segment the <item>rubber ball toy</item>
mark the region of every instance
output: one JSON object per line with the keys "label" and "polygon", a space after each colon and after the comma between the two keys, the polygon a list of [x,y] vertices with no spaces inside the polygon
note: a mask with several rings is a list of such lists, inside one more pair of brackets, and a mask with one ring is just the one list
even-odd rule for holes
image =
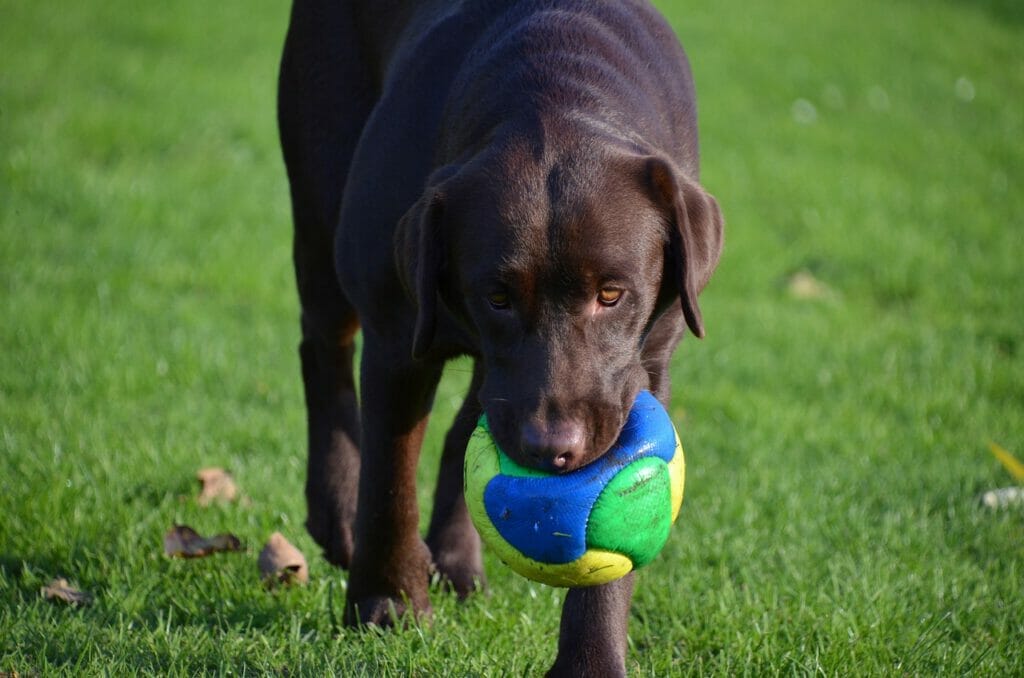
{"label": "rubber ball toy", "polygon": [[684,453],[677,432],[664,408],[649,391],[640,391],[616,443],[601,458],[568,473],[549,473],[520,466],[500,450],[489,430],[486,414],[481,417],[468,445],[465,460],[465,496],[471,517],[483,541],[510,567],[520,575],[551,586],[582,587],[607,583],[651,562],[664,546],[681,507],[685,473]]}

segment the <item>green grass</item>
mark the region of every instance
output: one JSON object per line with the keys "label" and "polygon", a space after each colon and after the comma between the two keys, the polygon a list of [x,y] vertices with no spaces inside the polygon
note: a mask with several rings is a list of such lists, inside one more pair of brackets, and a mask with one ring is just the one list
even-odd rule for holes
{"label": "green grass", "polygon": [[[1024,13],[1014,1],[837,0],[817,8],[792,0],[765,4],[725,0],[715,3],[661,2],[690,52],[700,94],[704,184],[721,200],[728,221],[726,254],[702,302],[709,338],[684,341],[675,363],[673,412],[688,452],[688,486],[681,518],[664,553],[641,575],[631,621],[629,666],[633,674],[1021,675],[1024,671],[1024,511],[983,511],[977,495],[1012,481],[985,449],[989,438],[1024,456],[1024,144]],[[298,313],[290,266],[290,212],[273,117],[275,69],[288,11],[286,3],[37,3],[0,0],[0,604],[0,674],[242,673],[432,675],[537,675],[553,660],[561,592],[522,580],[488,559],[492,592],[461,605],[436,592],[434,624],[397,634],[338,629],[346,577],[324,564],[303,528],[304,419],[297,353]],[[258,585],[254,554],[273,530],[280,530],[310,557],[311,585],[269,594]],[[161,534],[177,520],[205,532],[234,530],[249,550],[198,561],[171,561],[161,556]],[[194,470],[213,463],[231,468],[251,503],[201,509],[192,499]],[[462,363],[445,380],[424,454],[422,504],[426,508],[439,445],[468,377]],[[96,595],[94,606],[73,610],[41,600],[39,588],[59,574]],[[821,299],[794,298],[786,281],[808,271],[831,290]]]}

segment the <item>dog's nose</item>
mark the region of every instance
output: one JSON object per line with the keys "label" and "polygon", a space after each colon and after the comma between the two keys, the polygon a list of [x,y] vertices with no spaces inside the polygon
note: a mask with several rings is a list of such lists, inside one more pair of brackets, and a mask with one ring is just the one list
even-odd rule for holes
{"label": "dog's nose", "polygon": [[572,470],[578,465],[584,454],[585,434],[583,427],[578,423],[566,421],[546,426],[527,424],[523,426],[521,434],[521,447],[523,455],[532,461],[538,467],[559,472]]}

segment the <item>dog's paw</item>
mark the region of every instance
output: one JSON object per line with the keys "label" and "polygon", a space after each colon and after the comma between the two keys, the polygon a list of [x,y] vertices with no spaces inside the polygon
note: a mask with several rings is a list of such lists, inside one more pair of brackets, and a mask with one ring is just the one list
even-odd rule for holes
{"label": "dog's paw", "polygon": [[486,579],[483,567],[479,541],[458,544],[453,548],[443,548],[431,545],[435,568],[439,586],[443,591],[455,593],[459,600],[463,600],[473,593],[486,590]]}
{"label": "dog's paw", "polygon": [[465,600],[469,595],[486,590],[487,586],[486,578],[482,567],[476,567],[462,562],[449,566],[436,565],[439,578],[438,584],[442,591],[456,594],[459,600]]}
{"label": "dog's paw", "polygon": [[585,678],[593,676],[598,676],[610,678],[626,678],[627,672],[624,663],[620,660],[596,660],[581,661],[565,660],[560,655],[555,663],[545,674],[545,678]]}
{"label": "dog's paw", "polygon": [[344,619],[346,625],[352,627],[371,625],[387,628],[400,628],[429,621],[432,615],[432,608],[428,600],[415,605],[408,596],[397,597],[371,596],[357,600],[347,600]]}
{"label": "dog's paw", "polygon": [[486,582],[481,551],[481,541],[467,514],[463,512],[448,521],[438,529],[433,529],[427,539],[427,543],[439,581],[442,590],[455,593],[461,601],[471,594],[486,589]]}
{"label": "dog's paw", "polygon": [[356,552],[351,566],[345,608],[344,621],[347,626],[358,626],[366,624],[388,627],[406,624],[413,620],[419,622],[429,618],[432,612],[427,585],[432,566],[429,551],[425,543],[417,537],[405,546],[392,549],[387,555],[368,553],[369,548]]}

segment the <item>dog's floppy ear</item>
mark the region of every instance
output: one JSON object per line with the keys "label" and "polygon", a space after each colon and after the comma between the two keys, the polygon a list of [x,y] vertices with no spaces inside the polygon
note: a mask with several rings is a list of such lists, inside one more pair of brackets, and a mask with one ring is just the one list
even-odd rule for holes
{"label": "dog's floppy ear", "polygon": [[698,184],[689,180],[666,159],[650,156],[646,161],[646,176],[652,191],[667,215],[668,223],[668,243],[666,249],[666,268],[672,275],[679,294],[685,321],[695,336],[702,338],[705,333],[697,298],[707,283],[719,260],[723,244],[723,218],[717,201]]}
{"label": "dog's floppy ear", "polygon": [[447,166],[438,170],[431,176],[423,193],[399,221],[395,235],[395,258],[398,271],[407,295],[417,308],[412,349],[412,356],[417,359],[424,357],[432,344],[435,335],[439,282],[445,262],[445,242],[443,225],[446,195],[444,181],[455,173],[455,168]]}

